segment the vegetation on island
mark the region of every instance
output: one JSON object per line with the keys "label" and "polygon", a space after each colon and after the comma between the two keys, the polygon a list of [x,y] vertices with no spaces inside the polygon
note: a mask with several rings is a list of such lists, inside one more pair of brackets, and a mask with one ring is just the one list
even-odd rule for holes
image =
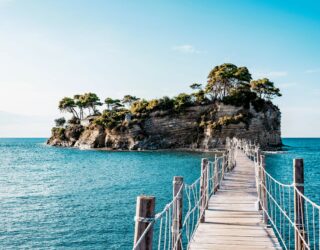
{"label": "vegetation on island", "polygon": [[[172,98],[167,96],[157,99],[148,100],[139,98],[131,95],[126,95],[121,99],[114,99],[110,97],[106,97],[103,104],[99,97],[94,93],[77,94],[72,97],[64,97],[59,103],[59,110],[71,114],[72,118],[68,121],[63,117],[55,119],[56,129],[60,134],[62,128],[71,124],[79,124],[82,119],[91,119],[92,124],[102,126],[109,129],[118,128],[122,126],[129,126],[133,124],[141,122],[153,112],[157,115],[172,114],[182,113],[187,108],[192,106],[207,105],[213,104],[217,102],[242,107],[248,110],[251,104],[257,112],[262,111],[267,104],[272,104],[271,100],[275,97],[281,96],[280,90],[268,78],[253,80],[249,70],[245,67],[238,67],[234,64],[226,63],[215,67],[209,72],[206,85],[195,83],[191,84],[192,94],[182,93]],[[222,117],[212,123],[214,113],[204,114],[199,122],[199,127],[209,126],[213,129],[220,129],[223,125],[233,124],[241,122],[247,123],[251,116],[248,112],[243,111],[235,116],[229,117],[228,116]],[[98,108],[103,106],[106,108],[101,112]]]}

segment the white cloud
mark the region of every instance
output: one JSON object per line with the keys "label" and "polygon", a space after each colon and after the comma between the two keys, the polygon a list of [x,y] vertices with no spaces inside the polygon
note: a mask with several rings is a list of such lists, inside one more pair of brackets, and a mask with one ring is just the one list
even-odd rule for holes
{"label": "white cloud", "polygon": [[259,72],[254,72],[253,75],[258,78],[265,77],[269,78],[273,78],[284,77],[288,75],[288,72],[284,71],[275,71],[263,72],[257,71]]}
{"label": "white cloud", "polygon": [[316,68],[318,69],[309,69],[304,72],[308,74],[316,73],[320,73],[320,68]]}
{"label": "white cloud", "polygon": [[284,89],[286,89],[297,85],[297,83],[293,82],[288,82],[286,83],[281,83],[277,84],[278,87]]}
{"label": "white cloud", "polygon": [[181,45],[172,47],[172,50],[182,53],[188,54],[199,53],[200,53],[200,51],[196,49],[193,45],[183,44],[185,45]]}

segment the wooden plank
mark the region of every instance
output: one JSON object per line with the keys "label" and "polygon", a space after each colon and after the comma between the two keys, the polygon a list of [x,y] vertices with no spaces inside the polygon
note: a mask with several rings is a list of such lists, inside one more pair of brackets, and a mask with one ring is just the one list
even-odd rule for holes
{"label": "wooden plank", "polygon": [[201,223],[197,229],[193,239],[188,248],[194,250],[202,249],[206,250],[217,249],[229,250],[242,249],[281,249],[280,245],[272,229],[266,227],[262,220],[261,214],[258,210],[257,202],[258,198],[255,180],[255,174],[253,162],[246,157],[239,149],[236,160],[237,165],[232,172],[226,174],[221,186],[215,195],[210,198],[208,208],[205,213],[205,223]]}

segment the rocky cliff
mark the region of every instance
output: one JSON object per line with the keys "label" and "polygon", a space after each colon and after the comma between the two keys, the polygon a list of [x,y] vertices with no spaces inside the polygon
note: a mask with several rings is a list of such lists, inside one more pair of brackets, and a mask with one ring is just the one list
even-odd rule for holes
{"label": "rocky cliff", "polygon": [[234,137],[250,139],[259,143],[264,149],[273,148],[281,146],[280,122],[281,114],[278,108],[271,103],[265,104],[262,109],[257,109],[251,104],[248,108],[226,105],[220,102],[206,105],[197,105],[185,108],[182,112],[153,111],[141,120],[133,119],[130,121],[123,121],[122,125],[111,129],[102,126],[92,122],[88,126],[76,125],[69,125],[65,128],[56,128],[52,130],[52,135],[47,143],[54,146],[75,147],[87,149],[98,148],[108,148],[118,150],[146,150],[169,149],[209,150],[223,146],[227,137]]}

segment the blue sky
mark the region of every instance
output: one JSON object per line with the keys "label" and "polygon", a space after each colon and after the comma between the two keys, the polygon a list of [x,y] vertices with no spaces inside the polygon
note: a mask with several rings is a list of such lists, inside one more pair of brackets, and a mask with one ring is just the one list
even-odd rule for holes
{"label": "blue sky", "polygon": [[110,1],[53,0],[49,1],[25,0],[0,0],[0,137],[49,137],[54,118],[61,116],[57,108],[57,103],[62,97],[90,91],[95,92],[103,99],[110,96],[120,98],[127,93],[146,98],[176,95],[180,92],[189,92],[188,86],[194,82],[205,83],[207,74],[213,66],[227,62],[248,67],[254,78],[269,77],[281,90],[284,96],[274,101],[282,110],[282,135],[286,137],[320,137],[320,3],[316,1],[186,1],[156,1],[124,1],[120,0]]}

